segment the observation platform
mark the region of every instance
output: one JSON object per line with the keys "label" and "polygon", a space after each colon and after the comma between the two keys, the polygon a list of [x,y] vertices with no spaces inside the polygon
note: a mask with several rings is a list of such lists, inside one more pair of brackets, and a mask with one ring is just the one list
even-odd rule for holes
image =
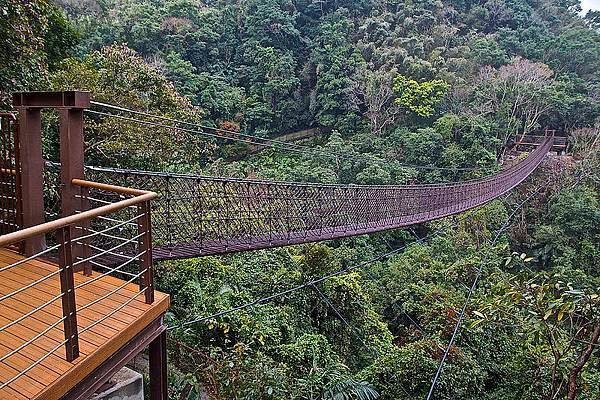
{"label": "observation platform", "polygon": [[[58,399],[74,389],[87,377],[100,368],[120,349],[149,327],[166,312],[169,305],[169,296],[154,290],[154,302],[147,305],[138,285],[94,271],[90,277],[80,273],[73,274],[76,294],[77,321],[79,340],[79,356],[71,362],[66,361],[63,327],[55,322],[62,320],[61,289],[58,264],[37,259],[22,262],[26,257],[7,249],[0,250],[0,298],[21,289],[21,291],[0,302],[0,325],[14,324],[0,332],[0,379],[5,385],[0,391],[0,399]],[[40,307],[39,311],[20,321],[23,315]],[[20,261],[19,265],[3,271],[4,267]],[[35,283],[45,278],[43,282]]]}
{"label": "observation platform", "polygon": [[[169,296],[154,290],[154,272],[152,252],[151,203],[158,195],[154,192],[84,180],[84,109],[90,106],[90,92],[29,92],[13,94],[14,112],[0,112],[0,256],[0,399],[87,400],[131,359],[148,347],[149,390],[150,400],[167,400],[167,365],[165,313],[169,305]],[[54,108],[59,114],[60,184],[57,191],[49,190],[42,149],[41,111]],[[51,203],[59,205],[60,211],[45,207]]]}

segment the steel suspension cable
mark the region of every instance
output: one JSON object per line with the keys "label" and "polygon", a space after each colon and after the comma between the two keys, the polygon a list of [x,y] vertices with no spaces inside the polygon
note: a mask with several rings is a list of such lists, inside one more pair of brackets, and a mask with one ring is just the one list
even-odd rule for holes
{"label": "steel suspension cable", "polygon": [[[91,101],[90,104],[129,113],[143,116],[184,125],[202,128],[242,137],[253,140],[257,140],[279,145],[286,147],[303,148],[310,150],[314,150],[311,147],[269,138],[265,138],[236,131],[213,127],[197,123],[189,122],[139,111],[134,110],[122,107],[99,102]],[[254,143],[256,144],[265,145],[264,143]],[[218,134],[217,137],[221,137]]]}
{"label": "steel suspension cable", "polygon": [[[374,160],[363,157],[351,156],[333,153],[323,149],[318,149],[303,145],[276,140],[238,132],[185,121],[134,110],[127,108],[99,102],[91,101],[92,105],[164,121],[220,132],[230,136],[225,136],[221,134],[212,134],[208,132],[188,129],[177,126],[160,124],[155,122],[146,121],[114,114],[91,110],[85,110],[89,113],[117,118],[133,122],[155,126],[208,136],[214,138],[226,139],[255,145],[259,145],[272,147],[279,146],[280,149],[293,151],[305,154],[317,153],[337,159],[346,159],[346,160],[374,162],[386,164],[385,160]],[[483,168],[479,167],[442,167],[428,166],[400,163],[401,166],[408,168],[431,170],[462,171],[488,170],[492,167]]]}
{"label": "steel suspension cable", "polygon": [[[168,129],[173,129],[188,133],[202,135],[218,139],[225,139],[253,145],[264,145],[266,144],[248,139],[243,139],[233,136],[226,136],[222,134],[212,134],[208,132],[183,128],[172,125],[167,125],[155,122],[142,120],[134,118],[92,110],[84,110],[88,113],[115,118],[139,124]],[[309,157],[313,156],[315,151],[336,159],[354,159],[347,156],[340,156],[325,152],[322,150],[311,148],[307,146],[294,145],[291,148],[287,142],[278,142],[279,147],[275,147],[275,144],[266,146],[283,150],[289,150]],[[429,167],[412,166],[413,168],[434,169],[436,167]],[[263,138],[256,137],[256,140],[262,140]],[[234,134],[239,136],[239,132]],[[304,150],[305,147],[310,150]],[[212,130],[216,128],[208,128]],[[365,161],[364,159],[359,161]]]}
{"label": "steel suspension cable", "polygon": [[[429,390],[425,400],[430,400],[442,372],[445,362],[454,343],[463,321],[470,300],[483,271],[484,263],[482,262],[477,270],[474,278],[462,307],[449,342],[440,361]],[[539,192],[541,188],[547,185],[548,181],[536,187],[534,191],[516,206],[509,215],[501,227],[499,228],[490,244],[491,246],[495,245],[500,237],[506,230],[510,222],[516,213]]]}
{"label": "steel suspension cable", "polygon": [[[123,179],[126,184],[136,184],[158,188],[164,192],[157,209],[159,246],[154,254],[164,258],[182,258],[194,255],[220,254],[234,251],[247,250],[338,238],[396,228],[456,214],[505,194],[527,177],[539,164],[551,142],[548,138],[544,144],[519,163],[491,177],[450,184],[422,185],[353,185],[283,182],[234,178],[207,177],[202,175],[149,172],[88,167],[98,180],[109,178]],[[226,210],[244,210],[234,215]],[[218,204],[212,201],[215,196],[220,198]]]}
{"label": "steel suspension cable", "polygon": [[[183,132],[202,135],[218,139],[226,139],[241,142],[248,144],[258,145],[262,144],[253,141],[249,139],[241,139],[230,136],[226,136],[217,134],[213,134],[206,132],[192,129],[184,128],[172,125],[168,125],[156,122],[143,120],[135,118],[118,115],[99,111],[91,110],[85,110],[87,113],[109,117],[111,117],[127,121],[149,126],[178,130]],[[294,151],[304,153],[304,151],[297,149],[291,150]]]}

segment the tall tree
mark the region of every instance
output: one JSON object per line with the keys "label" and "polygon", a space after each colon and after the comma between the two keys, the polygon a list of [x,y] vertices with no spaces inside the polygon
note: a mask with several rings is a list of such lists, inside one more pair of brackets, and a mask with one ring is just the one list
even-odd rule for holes
{"label": "tall tree", "polygon": [[27,2],[12,0],[2,0],[0,4],[0,36],[2,40],[0,44],[0,107],[5,108],[10,107],[10,98],[12,92],[20,90],[42,90],[47,83],[48,73],[48,68],[53,69],[60,60],[73,52],[77,41],[77,34],[71,26],[63,11],[51,3],[44,1],[33,1]]}
{"label": "tall tree", "polygon": [[[51,78],[51,87],[55,90],[70,90],[74,88],[92,92],[95,100],[112,104],[123,105],[139,110],[174,118],[180,118],[190,122],[200,122],[203,111],[191,105],[189,100],[179,95],[174,87],[160,71],[148,64],[132,50],[124,46],[110,46],[90,54],[82,60],[72,59],[65,60]],[[86,126],[86,159],[93,165],[106,165],[141,168],[141,169],[191,168],[198,165],[201,159],[211,152],[212,145],[196,135],[166,128],[150,128],[146,125],[124,121],[109,117],[91,119]]]}

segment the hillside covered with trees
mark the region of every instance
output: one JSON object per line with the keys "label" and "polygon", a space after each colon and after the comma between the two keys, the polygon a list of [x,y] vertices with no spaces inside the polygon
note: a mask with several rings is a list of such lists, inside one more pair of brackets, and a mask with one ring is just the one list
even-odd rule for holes
{"label": "hillside covered with trees", "polygon": [[[10,110],[12,92],[24,90],[90,90],[94,100],[185,121],[198,128],[185,131],[145,126],[100,115],[86,116],[86,163],[93,165],[309,182],[381,185],[459,181],[489,175],[511,161],[514,137],[548,128],[568,135],[568,155],[550,157],[539,171],[509,196],[455,217],[379,234],[276,249],[161,263],[156,273],[158,287],[173,296],[168,323],[173,326],[228,310],[340,270],[344,272],[305,289],[169,331],[170,390],[172,399],[425,399],[441,362],[445,363],[431,399],[600,399],[600,139],[600,15],[593,11],[582,17],[577,0],[130,0],[36,1],[0,0],[0,106]],[[299,143],[311,151],[294,152],[276,146],[254,153],[247,144],[215,137],[239,133],[268,138],[316,126],[321,133]],[[44,157],[57,161],[56,115],[46,116]]]}

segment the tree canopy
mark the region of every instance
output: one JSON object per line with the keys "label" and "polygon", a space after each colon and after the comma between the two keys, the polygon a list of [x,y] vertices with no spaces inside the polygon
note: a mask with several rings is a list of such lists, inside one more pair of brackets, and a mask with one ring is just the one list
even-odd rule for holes
{"label": "tree canopy", "polygon": [[[379,185],[439,183],[482,177],[503,168],[516,137],[548,128],[568,135],[568,155],[550,159],[533,178],[509,196],[458,216],[389,232],[271,250],[160,263],[156,268],[156,287],[171,294],[169,345],[170,396],[181,399],[425,399],[442,358],[446,360],[432,399],[600,399],[600,359],[598,349],[600,326],[600,217],[598,139],[600,108],[600,16],[594,10],[581,17],[578,1],[468,0],[86,0],[30,1],[0,0],[0,105],[9,109],[11,92],[26,90],[90,90],[94,100],[188,123],[185,130],[124,120],[99,107],[86,116],[86,164],[307,182]],[[269,145],[262,150],[205,132],[228,134],[245,133],[271,139],[312,127],[324,128],[301,142],[302,152]],[[337,271],[341,274],[317,284],[213,318],[203,319]],[[56,115],[48,115],[44,125],[44,157],[57,158]],[[452,346],[448,346],[457,322],[461,327]],[[468,290],[476,276],[480,280],[471,297]],[[400,247],[403,251],[385,258],[380,255]],[[179,327],[194,318],[201,322]]]}

